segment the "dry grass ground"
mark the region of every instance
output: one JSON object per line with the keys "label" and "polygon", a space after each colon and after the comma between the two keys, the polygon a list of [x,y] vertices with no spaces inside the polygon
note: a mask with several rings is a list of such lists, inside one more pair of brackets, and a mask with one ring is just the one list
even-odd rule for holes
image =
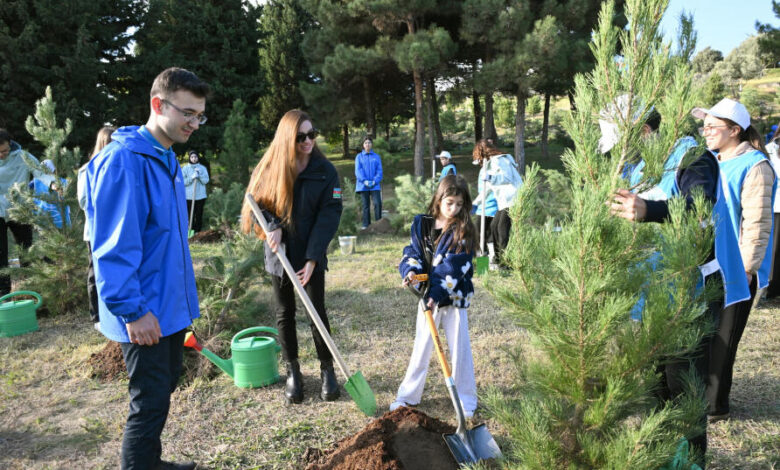
{"label": "dry grass ground", "polygon": [[[104,384],[89,377],[88,356],[102,348],[105,340],[91,328],[85,311],[79,316],[41,319],[39,332],[12,338],[0,338],[0,469],[117,469],[123,424],[127,409],[126,379]],[[307,322],[301,310],[298,319],[306,397],[302,405],[286,406],[282,399],[282,383],[251,390],[236,388],[225,374],[212,380],[198,379],[174,392],[170,417],[163,436],[165,456],[178,459],[191,458],[207,469],[288,469],[301,467],[300,457],[308,447],[324,447],[363,428],[371,419],[363,415],[346,394],[337,402],[325,403],[318,399],[318,367]],[[361,370],[376,394],[380,412],[387,410],[405,370],[413,342],[415,299],[401,288],[395,266],[406,237],[378,237],[359,241],[357,253],[349,256],[333,253],[327,280],[327,302],[335,341],[350,367]],[[780,468],[780,407],[780,370],[777,366],[780,337],[775,333],[780,304],[767,305],[754,311],[745,334],[735,370],[732,420],[711,426],[711,469],[757,469]],[[506,347],[524,340],[524,335],[501,314],[478,280],[475,302],[469,313],[477,380],[481,392],[489,385],[510,388],[511,364]],[[453,413],[437,364],[432,363],[421,410],[432,416],[453,422]],[[272,316],[260,305],[256,324],[273,326]],[[488,421],[488,425],[501,447],[506,445],[502,428]],[[267,302],[271,293],[264,289],[259,295]],[[199,248],[195,255],[204,255],[208,249]],[[479,409],[475,421],[485,420]]]}

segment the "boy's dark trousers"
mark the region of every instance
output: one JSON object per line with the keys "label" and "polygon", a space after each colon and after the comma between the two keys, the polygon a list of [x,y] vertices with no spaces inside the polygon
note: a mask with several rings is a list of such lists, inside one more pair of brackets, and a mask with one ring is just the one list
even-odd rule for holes
{"label": "boy's dark trousers", "polygon": [[[23,248],[28,248],[31,246],[33,233],[31,225],[22,224],[0,217],[0,268],[4,268],[8,266],[8,235],[7,231],[10,229],[15,240],[18,245]],[[11,288],[11,281],[9,275],[0,275],[0,295],[4,295],[10,292]]]}
{"label": "boy's dark trousers", "polygon": [[139,470],[154,469],[160,461],[161,453],[161,444],[160,437],[168,415],[171,394],[175,388],[182,370],[183,345],[185,329],[168,336],[161,338],[158,344],[150,346],[143,346],[131,343],[120,343],[129,376],[130,406],[122,442],[121,465],[122,470]]}
{"label": "boy's dark trousers", "polygon": [[503,254],[508,244],[511,228],[511,218],[508,213],[508,209],[504,209],[497,212],[490,222],[489,228],[494,246],[495,257],[494,262],[499,264],[503,264]]}

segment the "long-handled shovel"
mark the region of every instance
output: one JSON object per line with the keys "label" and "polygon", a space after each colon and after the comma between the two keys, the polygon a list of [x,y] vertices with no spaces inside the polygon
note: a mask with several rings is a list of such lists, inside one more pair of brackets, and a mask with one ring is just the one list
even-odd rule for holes
{"label": "long-handled shovel", "polygon": [[189,217],[188,234],[188,238],[194,237],[194,232],[192,229],[192,227],[194,216],[195,201],[196,187],[198,183],[197,176],[193,182],[192,199],[190,213]]}
{"label": "long-handled shovel", "polygon": [[[497,444],[484,423],[467,430],[465,417],[449,364],[445,355],[434,320],[431,309],[424,305],[424,291],[421,296],[421,290],[410,287],[413,292],[420,297],[420,302],[422,302],[426,319],[436,350],[439,361],[441,365],[450,397],[456,412],[458,426],[455,433],[443,435],[444,439],[454,458],[459,464],[472,463],[483,459],[500,458],[502,454]],[[417,282],[428,281],[428,274],[419,274],[414,277]]]}
{"label": "long-handled shovel", "polygon": [[[331,353],[338,367],[347,379],[343,386],[361,410],[368,416],[373,416],[376,412],[376,399],[368,383],[359,370],[351,374],[333,341],[286,256],[283,248],[279,247],[276,252],[288,277],[293,284],[296,291],[306,307],[306,311],[322,337]],[[270,231],[266,220],[251,194],[247,193],[245,197],[256,219],[267,235]]]}
{"label": "long-handled shovel", "polygon": [[489,257],[486,253],[485,240],[485,227],[486,207],[486,203],[488,188],[488,183],[485,165],[486,160],[483,160],[482,167],[482,172],[484,175],[482,197],[480,204],[481,205],[480,228],[480,256],[476,257],[475,262],[476,274],[479,276],[486,274],[489,269]]}

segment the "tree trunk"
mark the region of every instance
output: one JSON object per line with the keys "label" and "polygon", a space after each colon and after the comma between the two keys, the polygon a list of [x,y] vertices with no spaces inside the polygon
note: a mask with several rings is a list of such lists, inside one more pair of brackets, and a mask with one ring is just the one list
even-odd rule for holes
{"label": "tree trunk", "polygon": [[421,178],[424,176],[424,141],[425,127],[423,111],[423,79],[420,71],[416,70],[413,73],[413,77],[415,89],[415,119],[416,127],[414,149],[414,175]]}
{"label": "tree trunk", "polygon": [[435,178],[435,157],[436,153],[435,144],[435,132],[433,124],[433,110],[431,94],[431,79],[426,80],[426,110],[428,142],[429,149],[432,165],[432,171],[431,178]]}
{"label": "tree trunk", "polygon": [[474,91],[472,93],[473,106],[474,122],[474,133],[475,143],[482,139],[482,111],[480,103],[480,97],[478,92]]}
{"label": "tree trunk", "polygon": [[390,137],[390,123],[389,121],[385,123],[385,139],[388,143],[389,145]]}
{"label": "tree trunk", "polygon": [[525,124],[525,119],[527,98],[523,93],[519,92],[516,95],[516,100],[517,104],[515,120],[515,131],[514,148],[515,156],[519,172],[523,177],[525,173],[525,151],[524,146]]}
{"label": "tree trunk", "polygon": [[491,140],[497,145],[498,141],[494,120],[493,103],[493,93],[485,93],[485,113],[484,138]]}
{"label": "tree trunk", "polygon": [[439,114],[439,109],[436,91],[435,88],[435,79],[431,79],[430,81],[432,93],[431,96],[432,100],[434,128],[435,132],[436,142],[435,150],[438,155],[443,149],[443,134],[441,128]]}
{"label": "tree trunk", "polygon": [[542,156],[547,159],[548,155],[548,134],[550,103],[551,98],[549,93],[545,93],[544,109],[543,114],[543,124],[541,140],[541,145],[540,145]]}
{"label": "tree trunk", "polygon": [[366,114],[365,119],[367,131],[367,135],[371,136],[372,140],[376,135],[376,120],[373,99],[372,101],[371,86],[368,77],[364,77],[363,82],[365,109]]}
{"label": "tree trunk", "polygon": [[344,158],[349,158],[350,156],[349,141],[349,129],[348,124],[345,123],[343,126],[343,152]]}

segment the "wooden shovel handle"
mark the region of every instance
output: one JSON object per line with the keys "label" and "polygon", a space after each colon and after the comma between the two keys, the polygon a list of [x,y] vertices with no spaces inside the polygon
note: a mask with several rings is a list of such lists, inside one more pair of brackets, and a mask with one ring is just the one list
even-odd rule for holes
{"label": "wooden shovel handle", "polygon": [[426,307],[424,312],[428,326],[432,336],[442,370],[446,378],[451,378],[451,370],[443,349],[434,320],[431,309]]}

